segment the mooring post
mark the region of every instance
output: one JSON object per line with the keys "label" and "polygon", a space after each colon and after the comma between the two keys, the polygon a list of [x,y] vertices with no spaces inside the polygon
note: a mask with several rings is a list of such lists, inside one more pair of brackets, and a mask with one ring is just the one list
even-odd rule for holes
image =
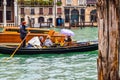
{"label": "mooring post", "polygon": [[119,27],[120,27],[118,22],[119,22],[120,15],[119,15],[120,13],[116,12],[118,11],[117,5],[118,7],[120,0],[97,0],[98,21],[98,25],[99,33],[98,31],[99,38],[98,36],[99,40],[99,44],[98,57],[97,62],[98,76],[98,80],[119,80],[119,55],[120,51],[119,47],[120,43],[120,31]]}

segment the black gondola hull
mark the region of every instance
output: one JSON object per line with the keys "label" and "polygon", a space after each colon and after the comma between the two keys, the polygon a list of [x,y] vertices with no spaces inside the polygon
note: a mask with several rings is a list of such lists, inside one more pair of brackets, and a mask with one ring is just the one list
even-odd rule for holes
{"label": "black gondola hull", "polygon": [[[70,52],[82,52],[91,51],[98,50],[98,44],[93,44],[84,46],[70,47],[63,47],[49,48],[36,49],[30,48],[21,48],[18,50],[17,51],[15,54],[22,54],[20,55],[27,54],[31,54],[29,55],[38,54],[46,54],[44,53],[49,54],[49,53],[52,54],[62,54]],[[12,54],[15,50],[17,48],[12,48],[0,46],[0,53],[5,54]]]}

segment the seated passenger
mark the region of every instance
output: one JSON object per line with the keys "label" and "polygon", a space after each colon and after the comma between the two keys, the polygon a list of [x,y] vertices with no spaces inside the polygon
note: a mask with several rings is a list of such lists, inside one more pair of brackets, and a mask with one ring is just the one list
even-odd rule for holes
{"label": "seated passenger", "polygon": [[42,44],[37,36],[35,37],[34,37],[30,40],[28,42],[28,46],[26,47],[31,47],[38,48],[42,48],[41,44]]}
{"label": "seated passenger", "polygon": [[47,36],[46,40],[44,42],[44,46],[49,47],[53,46],[53,42],[51,41],[50,36]]}
{"label": "seated passenger", "polygon": [[40,45],[43,46],[43,42],[44,38],[41,36],[39,37]]}
{"label": "seated passenger", "polygon": [[67,38],[65,40],[65,46],[70,46],[72,42],[71,36],[67,36]]}

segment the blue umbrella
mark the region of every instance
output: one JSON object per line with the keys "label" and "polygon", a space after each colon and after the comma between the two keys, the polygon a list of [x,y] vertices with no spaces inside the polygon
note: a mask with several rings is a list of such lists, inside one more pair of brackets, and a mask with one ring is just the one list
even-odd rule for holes
{"label": "blue umbrella", "polygon": [[68,36],[74,36],[75,35],[74,32],[68,29],[61,29],[61,32],[59,32]]}

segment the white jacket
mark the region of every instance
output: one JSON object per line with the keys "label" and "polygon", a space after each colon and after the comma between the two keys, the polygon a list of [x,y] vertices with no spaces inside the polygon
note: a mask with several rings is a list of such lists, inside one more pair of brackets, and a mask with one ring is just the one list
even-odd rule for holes
{"label": "white jacket", "polygon": [[37,47],[42,48],[41,43],[39,40],[40,39],[36,36],[37,37],[33,37],[30,41],[29,39],[28,43],[35,47],[35,45],[37,49]]}

